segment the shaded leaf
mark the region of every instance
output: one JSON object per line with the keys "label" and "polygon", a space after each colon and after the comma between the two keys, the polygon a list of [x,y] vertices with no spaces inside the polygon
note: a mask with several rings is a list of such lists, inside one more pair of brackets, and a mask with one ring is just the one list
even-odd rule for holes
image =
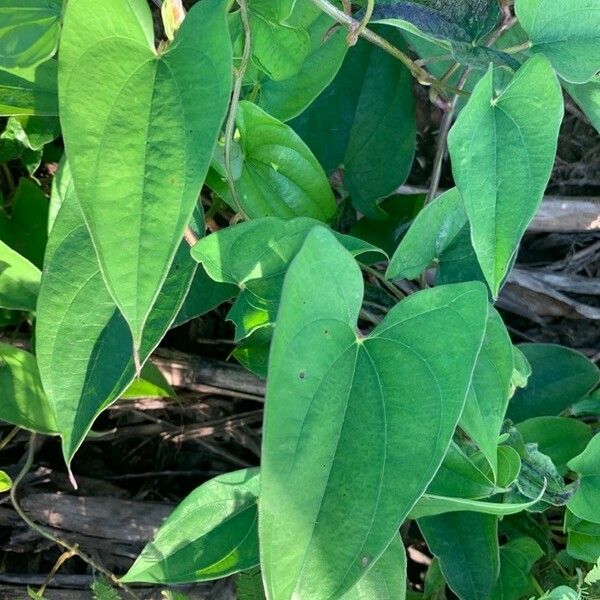
{"label": "shaded leaf", "polygon": [[568,464],[569,468],[580,475],[579,485],[576,493],[572,496],[567,505],[570,511],[581,519],[589,521],[593,523],[600,524],[600,512],[597,507],[600,506],[600,435],[596,434],[589,443],[583,452],[571,460]]}
{"label": "shaded leaf", "polygon": [[563,87],[567,90],[569,94],[585,114],[594,127],[600,132],[600,77],[594,77],[587,84],[576,85],[567,83],[563,83]]}
{"label": "shaded leaf", "polygon": [[58,116],[57,64],[57,60],[50,60],[35,67],[31,67],[26,69],[0,70],[0,115],[5,116],[27,115],[44,116]]}
{"label": "shaded leaf", "polygon": [[33,312],[35,311],[41,276],[40,270],[7,245],[0,241],[0,308]]}

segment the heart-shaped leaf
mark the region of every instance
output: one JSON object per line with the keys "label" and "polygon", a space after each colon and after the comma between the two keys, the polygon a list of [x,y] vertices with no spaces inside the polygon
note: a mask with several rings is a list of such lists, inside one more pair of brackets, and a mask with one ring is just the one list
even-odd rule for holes
{"label": "heart-shaped leaf", "polygon": [[[363,282],[357,263],[328,230],[314,227],[287,272],[271,350],[263,444],[259,514],[261,558],[268,595],[274,600],[304,599],[324,600],[346,592],[363,574],[367,566],[380,557],[412,506],[425,490],[442,461],[460,415],[484,333],[488,309],[486,289],[479,283],[442,287],[412,295],[394,308],[368,338],[360,338],[355,327],[363,297]],[[345,543],[340,544],[338,536],[343,530]]]}
{"label": "heart-shaped leaf", "polygon": [[531,52],[544,54],[561,77],[570,83],[586,83],[600,71],[600,6],[596,0],[516,0],[515,9],[519,22],[531,39]]}
{"label": "heart-shaped leaf", "polygon": [[569,462],[568,465],[570,469],[578,473],[581,477],[577,491],[571,498],[568,503],[569,510],[581,519],[600,524],[600,514],[598,510],[600,503],[600,435],[596,434],[589,443],[584,451]]}
{"label": "heart-shaped leaf", "polygon": [[191,9],[171,45],[165,50],[155,48],[151,13],[145,0],[106,0],[98,12],[96,0],[69,0],[60,48],[59,91],[61,122],[75,186],[108,289],[132,331],[135,348],[140,348],[144,326],[167,274],[197,202],[229,101],[231,86],[231,46],[225,18],[226,1],[222,0],[203,0]]}
{"label": "heart-shaped leaf", "polygon": [[505,89],[497,90],[495,86],[495,69],[491,67],[475,88],[467,105],[462,111],[450,133],[448,141],[455,181],[462,197],[471,226],[472,241],[484,274],[495,298],[506,274],[521,238],[540,205],[552,168],[556,152],[558,134],[564,111],[562,93],[557,78],[547,60],[537,55],[523,65]]}

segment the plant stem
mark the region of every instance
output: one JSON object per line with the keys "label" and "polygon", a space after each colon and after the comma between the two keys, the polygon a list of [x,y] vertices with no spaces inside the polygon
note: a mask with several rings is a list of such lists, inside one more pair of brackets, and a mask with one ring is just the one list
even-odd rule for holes
{"label": "plant stem", "polygon": [[524,51],[528,50],[531,48],[532,44],[530,40],[527,41],[521,44],[504,49],[502,51],[507,54],[515,54]]}
{"label": "plant stem", "polygon": [[[347,37],[347,43],[352,46],[356,44],[360,35],[366,28],[373,14],[374,9],[375,5],[375,0],[367,0],[367,5],[364,16],[357,28],[351,30]],[[345,10],[345,14],[349,14]]]}
{"label": "plant stem", "polygon": [[234,85],[228,118],[226,123],[224,156],[229,190],[236,210],[240,213],[245,216],[235,185],[232,163],[232,151],[233,139],[237,114],[244,77],[250,60],[252,39],[249,21],[248,10],[246,0],[237,0],[240,8],[240,13],[245,37],[242,58],[239,68],[234,75]]}
{"label": "plant stem", "polygon": [[394,285],[386,280],[382,273],[370,267],[365,265],[361,265],[362,270],[376,278],[383,288],[389,293],[397,300],[403,300],[406,296]]}
{"label": "plant stem", "polygon": [[[435,87],[440,93],[445,90],[462,95],[468,95],[461,90],[443,84],[424,69],[414,62],[403,52],[383,38],[365,26],[359,33],[359,35],[385,51],[404,64],[420,84]],[[360,23],[334,6],[327,0],[311,0],[315,5],[337,22],[347,27],[351,30],[357,31],[360,27]]]}
{"label": "plant stem", "polygon": [[190,247],[193,247],[199,240],[199,238],[197,234],[192,230],[190,226],[187,226],[185,231],[184,234],[184,238]]}
{"label": "plant stem", "polygon": [[33,465],[37,435],[33,432],[30,436],[25,462],[21,470],[14,481],[10,493],[10,499],[13,507],[19,516],[30,528],[41,536],[64,548],[69,554],[77,556],[89,565],[95,570],[101,573],[115,585],[125,591],[129,596],[135,600],[141,600],[140,596],[120,581],[116,576],[79,549],[77,545],[72,544],[58,537],[43,527],[34,522],[24,511],[19,504],[17,497],[17,492],[21,483]]}

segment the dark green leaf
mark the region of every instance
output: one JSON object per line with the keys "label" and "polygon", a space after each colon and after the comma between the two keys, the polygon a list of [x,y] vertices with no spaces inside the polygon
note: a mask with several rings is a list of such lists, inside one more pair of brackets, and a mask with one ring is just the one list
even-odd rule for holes
{"label": "dark green leaf", "polygon": [[589,443],[584,451],[568,463],[569,468],[580,475],[579,485],[577,491],[571,498],[568,503],[569,510],[581,519],[600,524],[600,512],[598,508],[600,505],[600,435],[596,434]]}
{"label": "dark green leaf", "polygon": [[[347,54],[341,69],[333,81],[306,111],[291,123],[313,151],[328,175],[338,168],[342,169],[345,187],[348,191],[355,207],[364,214],[376,218],[385,216],[376,205],[377,201],[393,193],[405,180],[411,168],[415,145],[415,124],[412,79],[409,72],[400,62],[372,44],[361,39]],[[405,47],[400,33],[388,28],[375,29],[396,46]]]}

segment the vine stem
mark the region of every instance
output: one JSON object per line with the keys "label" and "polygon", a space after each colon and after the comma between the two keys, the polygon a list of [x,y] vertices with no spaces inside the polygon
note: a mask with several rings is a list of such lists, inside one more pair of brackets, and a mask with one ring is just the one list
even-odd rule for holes
{"label": "vine stem", "polygon": [[70,556],[77,556],[85,562],[95,570],[104,575],[114,585],[120,588],[135,600],[141,600],[141,597],[123,583],[111,572],[98,563],[84,552],[80,550],[78,546],[70,543],[58,537],[48,530],[34,522],[24,511],[20,505],[17,496],[17,492],[21,483],[32,467],[35,454],[35,449],[37,437],[34,432],[30,436],[26,458],[23,467],[15,479],[12,487],[10,491],[10,499],[13,507],[18,515],[30,528],[41,536],[64,548]]}
{"label": "vine stem", "polygon": [[237,114],[240,100],[243,81],[251,56],[251,47],[252,41],[247,4],[246,0],[237,0],[240,10],[241,19],[244,32],[244,44],[242,58],[239,68],[234,74],[234,85],[228,118],[226,123],[224,156],[229,190],[234,204],[237,211],[245,216],[235,185],[232,164],[232,148]]}
{"label": "vine stem", "polygon": [[445,90],[461,95],[468,95],[463,91],[458,89],[444,84],[431,75],[430,73],[414,62],[409,56],[364,25],[361,29],[361,23],[334,6],[327,0],[311,0],[315,5],[337,22],[348,27],[349,30],[354,32],[380,48],[401,62],[408,68],[411,73],[421,85],[431,86],[441,92]]}

